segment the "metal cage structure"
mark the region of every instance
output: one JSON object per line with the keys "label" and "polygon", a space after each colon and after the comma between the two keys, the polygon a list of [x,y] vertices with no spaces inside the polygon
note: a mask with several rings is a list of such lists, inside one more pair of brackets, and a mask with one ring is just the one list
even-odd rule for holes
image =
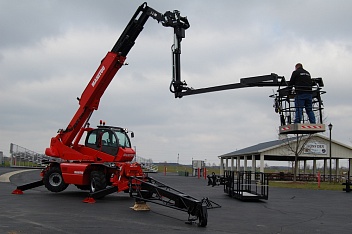
{"label": "metal cage structure", "polygon": [[312,78],[313,83],[312,90],[312,107],[317,123],[309,123],[307,115],[303,107],[302,123],[294,123],[297,106],[295,106],[295,98],[296,92],[289,87],[278,88],[277,93],[269,96],[274,99],[274,106],[275,112],[279,114],[280,120],[280,126],[279,128],[280,134],[310,134],[325,131],[325,125],[323,121],[324,108],[323,103],[321,96],[327,92],[321,90],[324,85],[322,78]]}
{"label": "metal cage structure", "polygon": [[224,192],[231,197],[241,200],[268,200],[269,187],[268,182],[268,175],[264,173],[260,172],[244,171],[230,171],[226,170],[224,173],[224,182],[223,180],[224,188]]}

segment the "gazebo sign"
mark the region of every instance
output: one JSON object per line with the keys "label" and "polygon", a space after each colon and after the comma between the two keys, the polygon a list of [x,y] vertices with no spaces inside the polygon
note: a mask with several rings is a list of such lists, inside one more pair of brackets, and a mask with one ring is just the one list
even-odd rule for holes
{"label": "gazebo sign", "polygon": [[327,153],[327,149],[326,144],[321,143],[317,142],[309,142],[311,143],[307,143],[304,148],[304,153],[307,154],[317,154],[322,155],[320,154],[326,155]]}

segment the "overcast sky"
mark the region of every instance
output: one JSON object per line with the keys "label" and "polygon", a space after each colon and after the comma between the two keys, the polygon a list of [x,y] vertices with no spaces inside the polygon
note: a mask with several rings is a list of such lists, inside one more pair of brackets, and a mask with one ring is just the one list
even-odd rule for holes
{"label": "overcast sky", "polygon": [[[333,123],[333,139],[352,146],[352,107],[351,103],[352,47],[352,1],[347,0],[327,1],[310,0],[294,1],[235,1],[185,0],[165,1],[149,0],[148,5],[161,13],[178,9],[183,16],[187,16],[191,26],[186,32],[186,37],[182,42],[182,80],[186,80],[189,86],[196,88],[239,82],[240,78],[276,73],[289,79],[296,63],[300,61],[313,77],[323,77],[327,93],[323,95],[325,124]],[[9,156],[10,142],[42,154],[59,128],[65,128],[78,108],[76,97],[79,97],[106,54],[113,46],[142,1],[103,0],[99,1],[53,1],[20,1],[0,0],[0,151]],[[135,132],[135,136],[132,140],[139,156],[150,158],[155,162],[171,162],[190,163],[193,158],[219,164],[217,156],[266,141],[278,139],[279,116],[272,109],[273,100],[269,97],[275,88],[250,88],[190,96],[177,99],[168,91],[171,78],[171,46],[173,42],[173,29],[163,27],[154,20],[150,18],[127,58],[128,66],[124,66],[117,74],[100,101],[99,111],[94,112],[90,122],[94,127],[102,118],[107,124],[125,127]]]}

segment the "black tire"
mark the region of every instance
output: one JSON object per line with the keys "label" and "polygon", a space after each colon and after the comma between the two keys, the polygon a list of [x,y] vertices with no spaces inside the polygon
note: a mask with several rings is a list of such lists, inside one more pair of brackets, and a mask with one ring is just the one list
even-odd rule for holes
{"label": "black tire", "polygon": [[201,227],[206,227],[207,225],[208,214],[207,213],[207,208],[206,206],[202,206],[200,213],[199,211],[199,215],[198,220],[199,218],[198,226]]}
{"label": "black tire", "polygon": [[45,174],[43,178],[43,182],[45,186],[49,191],[54,192],[59,192],[63,191],[67,188],[69,184],[66,184],[64,181],[60,168],[56,166],[52,167],[45,173]]}
{"label": "black tire", "polygon": [[106,188],[107,184],[106,177],[103,171],[93,171],[92,170],[90,180],[91,178],[90,185],[90,192],[96,192]]}

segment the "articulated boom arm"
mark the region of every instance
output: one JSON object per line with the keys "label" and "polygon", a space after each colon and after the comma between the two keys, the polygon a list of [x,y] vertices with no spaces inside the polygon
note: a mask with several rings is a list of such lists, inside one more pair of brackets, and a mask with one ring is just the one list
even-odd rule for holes
{"label": "articulated boom arm", "polygon": [[205,88],[195,89],[187,87],[186,82],[179,79],[175,79],[171,82],[173,87],[170,87],[171,91],[175,94],[175,98],[181,98],[184,96],[205,93],[220,91],[232,89],[236,89],[250,87],[278,86],[287,86],[287,82],[283,76],[278,76],[277,74],[271,73],[270,75],[266,75],[253,77],[243,78],[240,79],[240,83],[236,83],[224,85],[209,87]]}
{"label": "articulated boom arm", "polygon": [[[125,63],[126,56],[134,45],[137,38],[142,30],[144,25],[150,16],[151,17],[162,23],[163,26],[174,28],[174,48],[180,48],[181,41],[185,36],[185,30],[190,26],[186,17],[181,17],[179,11],[167,11],[164,15],[151,8],[144,2],[137,10],[129,22],[127,26],[110,52],[108,52],[93,76],[79,99],[79,108],[65,130],[59,130],[58,136],[64,145],[70,146],[82,127],[87,124],[90,117],[94,110],[98,109],[100,99],[117,72]],[[179,72],[180,70],[180,49],[173,50],[173,54],[177,53],[176,58],[177,63],[174,67],[175,72],[179,78],[180,76]]]}

